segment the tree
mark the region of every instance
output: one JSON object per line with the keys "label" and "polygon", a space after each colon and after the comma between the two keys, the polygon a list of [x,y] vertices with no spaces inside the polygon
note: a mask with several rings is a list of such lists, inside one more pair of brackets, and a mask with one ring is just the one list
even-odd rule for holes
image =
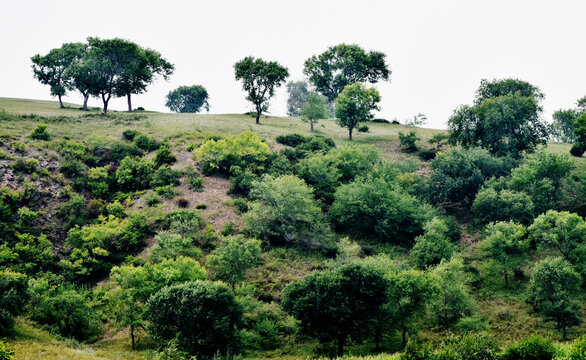
{"label": "tree", "polygon": [[262,58],[246,57],[234,65],[235,71],[235,76],[236,80],[242,80],[243,84],[243,88],[247,93],[247,100],[254,104],[256,112],[256,124],[259,124],[260,117],[263,111],[267,111],[268,107],[268,101],[274,94],[276,88],[281,86],[289,75],[288,69],[275,62],[265,62]]}
{"label": "tree", "polygon": [[314,91],[309,91],[306,95],[306,101],[301,111],[302,118],[304,122],[310,121],[310,129],[312,133],[314,130],[314,123],[319,119],[323,119],[329,117],[330,115],[329,109],[327,107],[327,103],[326,99],[321,96],[318,92]]}
{"label": "tree", "polygon": [[354,234],[367,234],[388,243],[399,244],[409,244],[414,237],[422,233],[423,219],[423,212],[416,199],[397,185],[389,182],[382,178],[374,176],[370,178],[360,178],[351,183],[340,186],[335,193],[335,198],[328,215],[336,229]]}
{"label": "tree", "polygon": [[349,140],[352,140],[352,133],[359,123],[367,121],[373,118],[372,110],[379,110],[378,104],[380,101],[380,96],[377,90],[373,88],[367,88],[359,82],[346,86],[340,95],[335,99],[335,115],[339,126],[347,128],[349,132]]}
{"label": "tree", "polygon": [[411,118],[406,121],[406,125],[411,126],[418,126],[423,125],[427,122],[427,118],[425,114],[421,113],[417,113],[419,114],[415,115]]}
{"label": "tree", "polygon": [[318,272],[312,274],[299,281],[290,284],[283,290],[282,308],[298,320],[304,333],[317,338],[323,343],[333,343],[337,345],[336,356],[342,356],[345,343],[349,336],[354,340],[362,340],[372,332],[378,315],[387,300],[387,294],[389,283],[382,273],[373,267],[360,264],[348,264],[334,270]]}
{"label": "tree", "polygon": [[367,82],[372,84],[376,83],[380,80],[388,80],[391,72],[388,66],[385,62],[386,54],[374,51],[367,52],[357,45],[352,45],[341,44],[331,47],[323,53],[319,55],[315,55],[305,61],[304,70],[304,74],[308,76],[310,81],[320,93],[324,95],[331,104],[340,95],[346,86],[359,82]]}
{"label": "tree", "polygon": [[553,121],[552,127],[553,127],[552,135],[557,139],[566,143],[573,143],[576,137],[574,133],[574,123],[578,115],[575,109],[567,109],[565,110],[561,109],[554,112],[552,117]]}
{"label": "tree", "polygon": [[529,246],[528,240],[526,236],[527,232],[524,226],[511,222],[498,222],[489,224],[486,229],[485,237],[479,244],[479,248],[484,256],[491,262],[496,265],[497,271],[504,275],[505,284],[505,288],[509,288],[509,280],[511,275],[523,265],[526,259]]}
{"label": "tree", "polygon": [[164,58],[157,51],[150,49],[145,49],[137,45],[132,48],[133,52],[128,54],[121,71],[121,74],[116,87],[116,96],[127,96],[128,112],[132,112],[131,95],[144,93],[148,85],[155,81],[158,75],[162,76],[164,80],[167,80],[174,70],[174,66]]}
{"label": "tree", "polygon": [[287,112],[289,116],[302,116],[302,111],[307,100],[307,95],[309,91],[309,84],[304,80],[299,81],[292,81],[287,83],[286,85],[289,96],[287,102]]}
{"label": "tree", "polygon": [[101,96],[103,103],[103,113],[106,114],[108,109],[108,105],[111,98],[119,94],[119,86],[123,84],[124,71],[129,67],[136,55],[140,51],[140,47],[136,44],[119,38],[102,40],[96,37],[91,37],[87,39],[88,41],[88,65],[93,71],[94,81],[91,82],[91,93],[97,96]]}
{"label": "tree", "polygon": [[407,343],[407,334],[413,322],[424,313],[424,311],[428,304],[434,297],[438,291],[437,278],[433,275],[421,271],[413,270],[406,270],[390,276],[390,281],[389,300],[393,310],[395,323],[398,325],[402,335],[402,347],[405,347]]}
{"label": "tree", "polygon": [[69,65],[65,71],[66,76],[69,80],[69,84],[70,88],[79,91],[82,95],[84,99],[82,110],[88,111],[87,103],[90,96],[98,96],[94,91],[96,87],[97,76],[88,55],[87,48],[87,44],[80,44],[79,51],[77,55]]}
{"label": "tree", "polygon": [[328,234],[329,230],[322,212],[313,196],[311,188],[301,179],[292,175],[282,175],[276,178],[266,174],[261,181],[253,181],[251,196],[254,200],[249,205],[249,210],[244,216],[247,231],[259,238],[269,240],[273,242],[289,244],[296,243],[311,247],[317,243]]}
{"label": "tree", "polygon": [[155,337],[166,340],[177,339],[180,347],[199,358],[210,359],[217,353],[223,354],[234,353],[238,340],[238,331],[242,318],[242,310],[229,288],[221,283],[214,283],[207,281],[196,281],[163,288],[151,297],[148,301],[145,308],[145,316],[150,322],[148,329]]}
{"label": "tree", "polygon": [[493,188],[485,185],[477,194],[475,198],[471,209],[474,215],[475,221],[482,224],[486,224],[490,222],[501,221],[516,221],[528,225],[534,218],[534,205],[531,197],[525,192],[505,189],[499,190]]}
{"label": "tree", "polygon": [[447,235],[448,229],[444,221],[439,218],[435,217],[424,225],[424,234],[415,238],[415,244],[410,252],[411,257],[420,269],[424,269],[438,264],[443,260],[449,261],[457,246],[451,242]]}
{"label": "tree", "polygon": [[206,89],[200,85],[194,85],[192,86],[182,86],[168,93],[166,99],[167,99],[166,106],[172,111],[180,113],[197,113],[204,107],[208,112],[210,107],[208,101],[209,97]]}
{"label": "tree", "polygon": [[45,85],[49,85],[51,89],[51,96],[57,96],[59,100],[60,108],[64,108],[62,98],[66,93],[69,86],[69,77],[66,71],[70,64],[83,53],[84,45],[79,43],[66,43],[59,48],[53,49],[47,54],[43,56],[37,54],[31,58],[34,77],[40,82]]}
{"label": "tree", "polygon": [[450,131],[450,141],[453,145],[458,143],[467,148],[477,146],[483,147],[498,156],[511,156],[518,159],[523,152],[532,153],[538,145],[546,143],[547,133],[547,125],[540,120],[542,109],[539,102],[544,96],[537,88],[523,81],[511,79],[489,81],[483,80],[478,90],[474,105],[464,105],[455,110],[453,115],[448,121],[448,127]]}
{"label": "tree", "polygon": [[534,268],[528,288],[528,301],[532,306],[534,310],[548,321],[552,321],[556,323],[556,328],[563,333],[563,339],[566,340],[567,328],[572,326],[579,325],[582,321],[580,310],[580,304],[576,300],[580,290],[580,277],[566,260],[558,257],[556,258],[547,258],[539,262]]}
{"label": "tree", "polygon": [[574,155],[578,156],[582,156],[586,148],[586,111],[584,113],[577,117],[574,123],[574,133],[576,138],[574,143],[574,147],[580,148]]}
{"label": "tree", "polygon": [[246,239],[241,235],[237,236],[229,236],[224,238],[222,242],[207,258],[207,266],[213,273],[216,278],[223,280],[230,284],[233,290],[238,282],[242,281],[247,270],[256,267],[260,261],[261,241],[254,239]]}

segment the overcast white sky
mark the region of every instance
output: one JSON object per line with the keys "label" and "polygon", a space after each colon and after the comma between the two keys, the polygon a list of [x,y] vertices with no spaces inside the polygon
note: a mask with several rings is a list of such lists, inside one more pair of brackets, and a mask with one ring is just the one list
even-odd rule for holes
{"label": "overcast white sky", "polygon": [[[176,66],[176,71],[168,82],[161,80],[152,85],[146,94],[134,96],[133,105],[164,112],[165,95],[177,86],[201,84],[210,92],[211,113],[241,113],[250,109],[239,84],[234,79],[233,63],[248,55],[276,61],[288,67],[293,81],[301,79],[304,60],[338,43],[357,44],[366,49],[385,52],[392,70],[391,81],[377,84],[382,97],[380,117],[403,120],[422,111],[429,119],[428,127],[442,128],[453,111],[460,104],[471,102],[481,79],[512,77],[523,79],[539,87],[545,93],[544,116],[548,121],[553,111],[574,106],[576,100],[586,94],[586,55],[584,17],[586,13],[586,0],[493,0],[489,1],[461,0],[370,1],[324,0],[264,1],[258,0],[168,1],[72,1],[21,0],[2,2],[0,28],[0,97],[50,99],[49,88],[33,80],[29,57],[37,53],[43,54],[65,42],[82,42],[90,35],[104,38],[121,37],[158,51]],[[270,113],[283,116],[286,111],[286,92],[283,87],[271,102]],[[113,109],[125,109],[125,99],[117,99],[110,104]],[[78,94],[70,94],[65,101],[82,102]],[[92,99],[89,106],[100,106],[99,99]]]}

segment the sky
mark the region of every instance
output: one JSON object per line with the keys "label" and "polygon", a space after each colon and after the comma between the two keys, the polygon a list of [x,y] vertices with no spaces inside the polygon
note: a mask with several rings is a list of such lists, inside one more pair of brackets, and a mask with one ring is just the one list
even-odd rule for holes
{"label": "sky", "polygon": [[[42,55],[66,42],[83,42],[89,36],[104,38],[121,37],[159,52],[177,68],[169,81],[159,80],[150,86],[145,94],[133,96],[133,106],[165,112],[165,95],[181,85],[204,85],[210,96],[211,113],[241,113],[251,110],[240,84],[234,78],[233,64],[249,55],[288,66],[291,80],[303,80],[303,63],[310,56],[321,53],[331,46],[342,43],[359,45],[365,49],[385,52],[392,72],[389,81],[375,84],[382,97],[379,117],[403,121],[419,113],[426,114],[429,128],[444,128],[453,110],[462,104],[471,103],[481,79],[519,78],[539,87],[545,94],[543,119],[549,121],[554,110],[574,107],[577,99],[586,95],[586,55],[584,18],[586,1],[582,0],[441,0],[384,1],[312,0],[279,1],[275,0],[152,1],[106,0],[96,2],[72,1],[21,0],[3,2],[0,26],[0,97],[52,100],[48,87],[33,79],[30,57],[37,53]],[[271,101],[269,111],[273,115],[286,115],[287,94],[284,85]],[[110,101],[109,109],[125,110],[127,102],[123,98]],[[81,96],[72,92],[63,100],[81,104]],[[91,99],[89,106],[101,106],[100,99]]]}

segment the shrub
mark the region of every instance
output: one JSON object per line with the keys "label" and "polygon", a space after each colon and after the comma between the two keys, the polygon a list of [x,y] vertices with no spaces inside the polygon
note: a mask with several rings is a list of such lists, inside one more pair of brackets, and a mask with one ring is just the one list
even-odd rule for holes
{"label": "shrub", "polygon": [[180,256],[185,256],[194,258],[198,258],[202,256],[202,251],[194,245],[193,239],[188,237],[184,237],[178,234],[174,234],[168,231],[164,231],[157,234],[155,237],[157,244],[153,248],[150,255],[153,261],[158,262],[168,259],[173,259]]}
{"label": "shrub", "polygon": [[575,143],[577,144],[573,144],[570,150],[570,154],[577,157],[581,157],[586,151],[586,147],[584,145]]}
{"label": "shrub", "polygon": [[254,239],[246,239],[242,235],[238,236],[229,236],[225,237],[217,248],[208,256],[206,265],[212,272],[215,278],[222,280],[231,285],[233,290],[236,284],[244,280],[244,276],[247,270],[255,267],[260,263],[261,241]]}
{"label": "shrub", "polygon": [[103,167],[97,167],[89,169],[87,176],[85,180],[85,188],[91,192],[92,197],[96,198],[100,198],[107,199],[110,194],[110,183],[115,181],[114,177],[119,174],[111,175],[110,172],[110,166],[105,166]]}
{"label": "shrub", "polygon": [[45,235],[36,236],[28,233],[21,234],[17,232],[16,240],[4,242],[0,247],[0,268],[9,268],[15,271],[26,274],[35,274],[49,269],[53,266],[55,261],[52,250],[52,244]]}
{"label": "shrub", "polygon": [[438,150],[429,148],[427,149],[421,149],[418,153],[418,155],[422,160],[427,161],[434,159],[437,153],[437,151]]}
{"label": "shrub", "polygon": [[585,360],[586,358],[586,335],[582,335],[582,336],[575,340],[574,341],[569,351],[568,352],[568,360]]}
{"label": "shrub", "polygon": [[126,157],[122,161],[119,168],[116,171],[116,176],[117,182],[121,189],[131,191],[141,190],[148,188],[153,176],[153,164],[145,158]]}
{"label": "shrub", "polygon": [[367,133],[369,132],[369,127],[366,125],[362,125],[357,128],[358,132]]}
{"label": "shrub", "polygon": [[156,150],[160,147],[160,143],[155,139],[154,138],[150,138],[146,135],[143,134],[139,135],[134,138],[134,142],[135,144],[138,148],[148,152]]}
{"label": "shrub", "polygon": [[31,139],[46,141],[50,140],[50,135],[47,131],[47,129],[48,125],[44,124],[39,124],[33,131],[30,135]]}
{"label": "shrub", "polygon": [[310,139],[308,137],[298,134],[288,134],[286,135],[280,135],[276,137],[276,139],[277,143],[288,146],[292,147],[296,147],[301,144],[306,142]]}
{"label": "shrub", "polygon": [[497,191],[490,187],[483,187],[477,194],[472,206],[472,211],[477,222],[482,224],[486,224],[490,222],[501,221],[516,221],[524,224],[528,224],[534,219],[534,206],[530,196],[524,192],[519,192],[512,190],[503,190]]}
{"label": "shrub", "polygon": [[22,312],[22,309],[28,300],[27,283],[27,278],[25,275],[7,270],[2,270],[0,273],[0,334],[5,334],[13,328],[14,324],[14,318]]}
{"label": "shrub", "polygon": [[329,217],[336,229],[355,234],[370,234],[383,241],[387,242],[405,244],[411,242],[414,237],[421,234],[424,214],[416,199],[398,187],[380,178],[368,178],[366,179],[359,179],[349,184],[343,185],[336,190],[335,199],[329,211]]}
{"label": "shrub", "polygon": [[170,231],[181,235],[185,237],[192,236],[198,232],[200,227],[203,223],[198,211],[196,210],[179,210],[167,214],[165,219],[166,227]]}
{"label": "shrub", "polygon": [[8,347],[9,346],[2,341],[0,341],[0,360],[12,360],[14,355],[15,355],[15,351]]}
{"label": "shrub", "polygon": [[31,173],[35,172],[39,164],[37,160],[35,159],[27,159],[20,157],[22,158],[19,158],[10,165],[14,172],[22,172],[31,174]]}
{"label": "shrub", "polygon": [[196,209],[198,209],[203,210],[207,208],[207,205],[204,203],[200,203],[196,205]]}
{"label": "shrub", "polygon": [[65,158],[61,163],[60,168],[60,172],[66,177],[71,179],[77,177],[81,176],[86,169],[85,164],[81,161],[74,158]]}
{"label": "shrub", "polygon": [[200,191],[203,189],[204,183],[204,179],[201,177],[192,176],[188,176],[188,178],[187,179],[191,189],[195,191]]}
{"label": "shrub", "polygon": [[82,226],[87,222],[88,212],[86,209],[85,204],[84,198],[74,193],[68,201],[60,205],[57,210],[57,214],[63,223],[64,226],[64,230],[68,230],[76,225]]}
{"label": "shrub", "polygon": [[154,188],[157,187],[170,185],[171,186],[176,186],[180,184],[179,179],[182,175],[181,171],[175,170],[167,166],[161,166],[156,169],[150,182],[150,186]]}
{"label": "shrub", "polygon": [[500,350],[499,346],[493,338],[487,335],[479,333],[473,333],[451,338],[445,341],[442,345],[442,349],[439,355],[439,359],[477,360],[498,360],[500,357]]}
{"label": "shrub", "polygon": [[12,141],[11,144],[11,149],[18,153],[25,153],[26,149],[26,145],[22,142]]}
{"label": "shrub", "polygon": [[112,160],[116,160],[117,161],[122,159],[128,156],[135,156],[139,157],[144,155],[143,151],[135,145],[117,141],[112,144],[110,150]]}
{"label": "shrub", "polygon": [[123,139],[128,141],[132,141],[134,140],[136,136],[140,134],[137,130],[131,129],[126,129],[122,134]]}
{"label": "shrub", "polygon": [[145,196],[145,202],[147,205],[148,206],[154,206],[160,203],[161,202],[160,198],[155,195],[153,192],[149,193]]}
{"label": "shrub", "polygon": [[556,348],[550,339],[544,338],[536,335],[526,338],[519,342],[514,343],[507,348],[503,353],[502,360],[552,360],[556,354]]}
{"label": "shrub", "polygon": [[276,178],[266,175],[262,180],[254,182],[251,196],[256,199],[249,204],[249,210],[244,216],[248,232],[258,238],[278,243],[300,243],[308,246],[312,246],[325,236],[328,231],[325,220],[313,196],[312,191],[303,180],[291,175],[284,175]]}
{"label": "shrub", "polygon": [[424,225],[424,234],[415,238],[415,243],[410,253],[411,257],[416,264],[418,268],[422,269],[439,264],[444,259],[448,262],[456,249],[456,245],[451,242],[447,235],[448,229],[445,223],[440,219],[436,217]]}
{"label": "shrub", "polygon": [[248,211],[248,203],[245,199],[239,198],[238,198],[233,201],[233,205],[235,206],[238,213],[241,214],[242,214]]}
{"label": "shrub", "polygon": [[123,218],[126,216],[126,212],[124,206],[117,200],[112,203],[107,205],[106,207],[108,214],[114,216],[118,218]]}
{"label": "shrub", "polygon": [[237,328],[241,323],[242,311],[230,290],[223,285],[206,281],[197,281],[163,288],[150,298],[146,305],[145,316],[150,322],[149,330],[155,337],[168,340],[174,338],[178,340],[179,346],[191,354],[203,357],[211,357],[217,353],[224,354],[236,352],[238,339]]}
{"label": "shrub", "polygon": [[410,131],[408,134],[404,134],[401,132],[399,132],[399,136],[400,146],[403,147],[404,151],[408,153],[412,153],[417,151],[418,149],[417,144],[416,146],[416,141],[420,140],[420,139],[416,134],[414,131]]}
{"label": "shrub", "polygon": [[159,167],[163,165],[169,165],[175,163],[177,159],[168,145],[164,145],[156,153],[154,161],[155,167]]}
{"label": "shrub", "polygon": [[155,190],[157,194],[163,197],[170,199],[174,197],[179,194],[179,190],[175,189],[172,185],[168,185],[164,186],[161,186],[156,188]]}

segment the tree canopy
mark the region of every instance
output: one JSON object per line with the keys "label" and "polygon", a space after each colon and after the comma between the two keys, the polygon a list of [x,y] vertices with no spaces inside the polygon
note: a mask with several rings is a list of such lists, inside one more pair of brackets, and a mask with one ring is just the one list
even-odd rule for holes
{"label": "tree canopy", "polygon": [[511,156],[517,158],[523,153],[532,153],[538,145],[545,144],[548,133],[548,126],[539,118],[542,111],[539,101],[544,95],[535,87],[521,80],[506,79],[490,81],[483,80],[478,90],[474,105],[463,105],[456,109],[447,124],[450,131],[450,142],[454,144],[458,143],[467,148],[476,146],[483,147],[498,156]]}
{"label": "tree canopy", "polygon": [[361,82],[346,86],[342,92],[335,100],[336,107],[335,110],[335,116],[339,125],[348,129],[349,139],[352,140],[352,134],[354,129],[362,122],[368,121],[373,118],[372,110],[379,110],[380,95],[376,89],[372,88],[366,88]]}
{"label": "tree canopy", "polygon": [[314,132],[314,124],[318,119],[322,119],[330,117],[330,112],[327,106],[327,102],[325,98],[321,96],[318,92],[314,91],[309,91],[306,95],[306,101],[301,111],[301,115],[303,116],[302,120],[310,122],[310,131]]}
{"label": "tree canopy", "polygon": [[313,56],[305,61],[304,70],[304,74],[308,76],[310,81],[320,93],[326,97],[329,102],[333,102],[342,92],[346,86],[359,82],[367,82],[373,84],[381,80],[388,80],[391,73],[389,66],[385,63],[386,55],[385,53],[374,51],[367,52],[357,45],[340,44],[329,48],[324,53]]}
{"label": "tree canopy", "polygon": [[210,107],[208,101],[209,98],[207,90],[201,85],[195,85],[191,86],[182,86],[168,93],[166,97],[167,99],[166,106],[172,111],[180,113],[196,113],[200,112],[202,108],[205,108],[208,112]]}
{"label": "tree canopy", "polygon": [[268,107],[268,101],[274,94],[276,88],[281,86],[289,75],[288,69],[274,61],[267,62],[260,58],[256,59],[253,57],[246,57],[234,65],[236,80],[242,80],[243,90],[247,92],[246,99],[254,104],[256,115],[256,124],[260,123],[260,117],[262,113],[267,111]]}

